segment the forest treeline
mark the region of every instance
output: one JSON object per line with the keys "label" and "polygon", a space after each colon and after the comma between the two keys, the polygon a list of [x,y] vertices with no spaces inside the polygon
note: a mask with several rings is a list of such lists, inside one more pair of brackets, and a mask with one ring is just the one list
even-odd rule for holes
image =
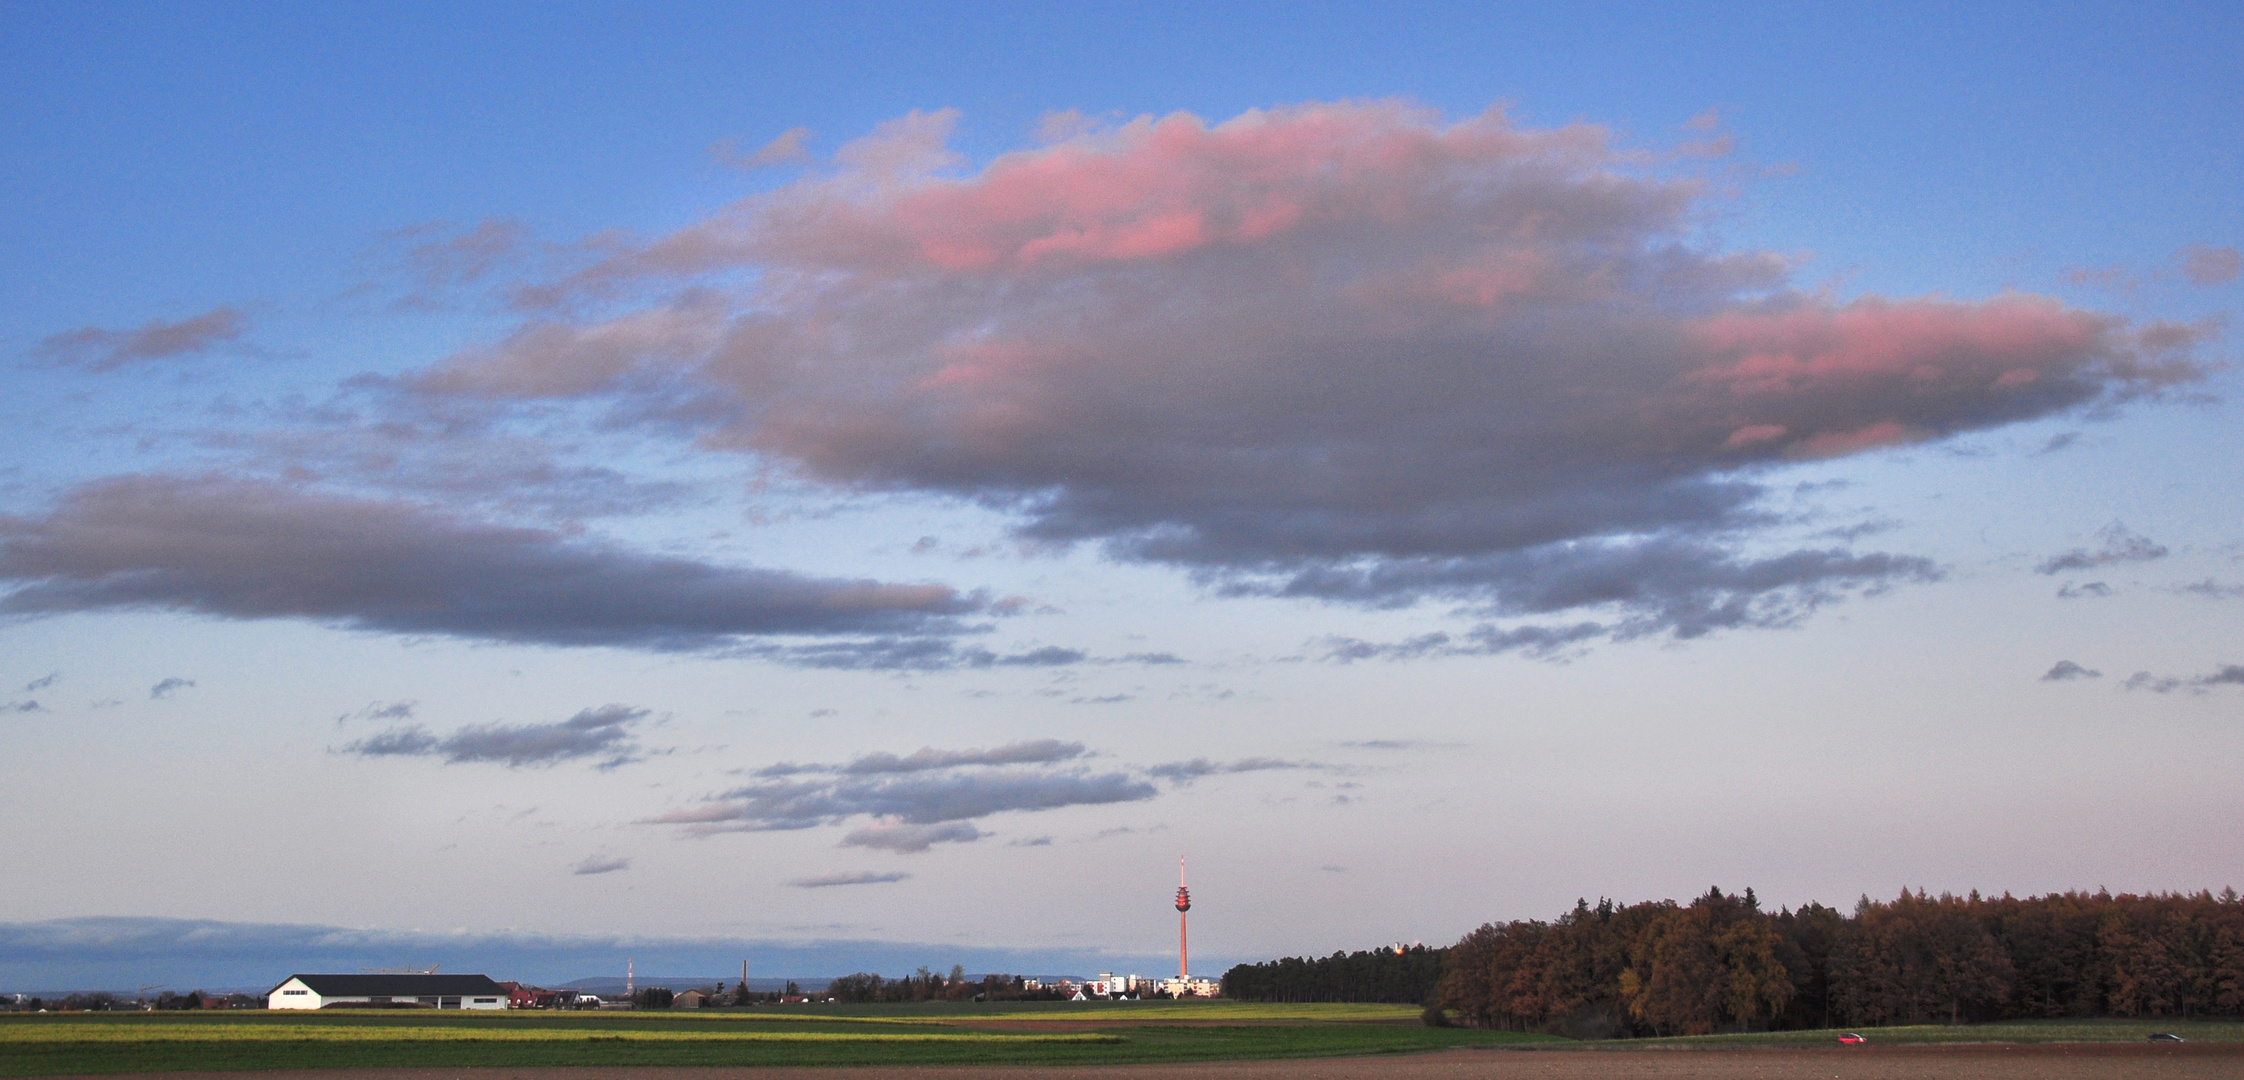
{"label": "forest treeline", "polygon": [[2136,896],[2073,892],[2028,898],[1903,894],[1890,901],[1861,900],[1851,915],[1819,904],[1765,913],[1751,890],[1727,895],[1715,889],[1689,903],[1579,904],[1560,918],[1483,925],[1448,948],[1381,949],[1235,966],[1223,977],[1223,994],[1241,1000],[1425,1003],[1429,1022],[1604,1037],[2035,1018],[2244,1016],[2244,903],[2234,891]]}
{"label": "forest treeline", "polygon": [[1390,947],[1352,953],[1338,952],[1321,959],[1289,957],[1265,963],[1237,965],[1227,971],[1221,981],[1223,996],[1237,1000],[1287,1002],[1361,1002],[1425,1004],[1442,976],[1445,950],[1418,945],[1405,948]]}
{"label": "forest treeline", "polygon": [[1891,902],[1861,901],[1850,916],[1816,903],[1772,914],[1762,911],[1752,891],[1728,896],[1716,889],[1684,906],[1665,900],[1626,906],[1581,903],[1559,919],[1484,925],[1448,949],[1428,1020],[1596,1037],[2027,1018],[2244,1016],[2244,905],[2235,892],[2135,896],[2072,892],[2020,899],[1904,892]]}

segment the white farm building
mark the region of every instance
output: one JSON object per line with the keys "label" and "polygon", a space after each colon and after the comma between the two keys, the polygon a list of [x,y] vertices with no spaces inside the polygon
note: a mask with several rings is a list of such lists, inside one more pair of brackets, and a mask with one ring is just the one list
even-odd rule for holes
{"label": "white farm building", "polygon": [[267,996],[269,1009],[316,1009],[338,1005],[382,1006],[423,1004],[441,1009],[506,1009],[509,995],[502,986],[483,975],[451,974],[295,974],[272,989]]}

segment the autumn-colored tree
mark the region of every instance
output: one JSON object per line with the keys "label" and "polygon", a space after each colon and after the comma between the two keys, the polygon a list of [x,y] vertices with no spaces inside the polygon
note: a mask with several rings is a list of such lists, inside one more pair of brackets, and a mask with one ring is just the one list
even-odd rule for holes
{"label": "autumn-colored tree", "polygon": [[1704,1034],[1718,1030],[1726,991],[1726,971],[1716,945],[1712,911],[1703,906],[1695,905],[1668,913],[1649,929],[1629,974],[1634,977],[1622,983],[1622,994],[1632,1017],[1651,1026],[1656,1034]]}

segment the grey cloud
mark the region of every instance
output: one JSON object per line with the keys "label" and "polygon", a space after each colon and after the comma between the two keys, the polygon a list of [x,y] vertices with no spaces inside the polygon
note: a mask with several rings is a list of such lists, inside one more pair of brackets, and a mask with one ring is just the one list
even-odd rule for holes
{"label": "grey cloud", "polygon": [[647,554],[545,530],[504,527],[457,519],[413,504],[344,498],[266,482],[131,475],[82,485],[44,517],[0,516],[0,580],[16,586],[0,598],[0,612],[19,615],[129,609],[175,610],[235,619],[295,618],[362,630],[568,646],[602,645],[660,650],[718,650],[751,635],[922,634],[957,632],[956,618],[978,604],[947,587],[814,578],[779,571],[721,566]]}
{"label": "grey cloud", "polygon": [[2219,583],[2210,577],[2201,581],[2174,587],[2173,591],[2184,594],[2197,596],[2208,599],[2220,600],[2244,596],[2244,585],[2227,585]]}
{"label": "grey cloud", "polygon": [[894,883],[908,880],[912,875],[901,872],[880,872],[862,871],[858,872],[841,872],[818,875],[793,880],[787,883],[794,887],[807,889],[864,884]]}
{"label": "grey cloud", "polygon": [[2207,674],[2189,677],[2166,675],[2156,675],[2147,671],[2140,671],[2131,676],[2123,685],[2128,690],[2147,690],[2164,695],[2179,689],[2187,689],[2194,693],[2202,693],[2215,686],[2244,685],[2244,665],[2226,664]]}
{"label": "grey cloud", "polygon": [[2060,588],[2056,595],[2058,599],[2101,598],[2112,596],[2115,591],[2103,581],[2095,581],[2077,585],[2068,583]]}
{"label": "grey cloud", "polygon": [[1017,741],[991,748],[948,751],[926,746],[904,757],[884,752],[866,754],[840,765],[781,763],[758,770],[753,775],[761,777],[774,777],[814,773],[865,775],[918,772],[972,766],[1044,764],[1073,760],[1085,754],[1085,744],[1051,739]]}
{"label": "grey cloud", "polygon": [[877,823],[853,830],[844,836],[840,845],[887,850],[899,853],[917,853],[927,851],[933,844],[952,842],[970,842],[990,835],[963,821],[941,824],[921,825],[890,823]]}
{"label": "grey cloud", "polygon": [[441,756],[451,764],[490,762],[516,767],[550,765],[583,758],[602,757],[599,768],[612,768],[641,759],[630,729],[650,713],[647,709],[611,704],[582,711],[564,721],[538,725],[509,726],[494,724],[471,726],[441,738],[416,727],[395,729],[345,745],[339,752],[360,756]]}
{"label": "grey cloud", "polygon": [[1276,770],[1320,769],[1324,766],[1308,762],[1297,762],[1265,757],[1253,757],[1227,762],[1214,762],[1204,758],[1155,765],[1145,770],[1148,775],[1182,785],[1207,776]]}
{"label": "grey cloud", "polygon": [[1716,546],[1700,540],[1664,537],[1650,540],[1591,544],[1571,543],[1476,558],[1391,560],[1371,566],[1306,569],[1281,578],[1233,582],[1225,591],[1236,594],[1318,597],[1377,606],[1398,595],[1473,601],[1489,582],[1502,582],[1505,589],[1478,606],[1492,615],[1545,615],[1605,605],[1627,614],[1609,626],[1586,623],[1507,632],[1485,626],[1473,632],[1469,652],[1542,651],[1605,634],[1619,639],[1662,632],[1689,639],[1723,628],[1788,626],[1820,606],[1849,592],[1875,591],[1899,582],[1938,580],[1941,571],[1927,559],[1880,554],[1858,555],[1840,549],[1801,550],[1757,560],[1733,559]]}
{"label": "grey cloud", "polygon": [[611,857],[594,855],[587,858],[571,869],[573,875],[596,875],[625,870],[629,868],[631,860],[626,857]]}
{"label": "grey cloud", "polygon": [[245,471],[318,480],[510,517],[544,518],[570,522],[687,507],[706,498],[686,483],[635,477],[596,461],[575,460],[565,440],[513,428],[484,408],[405,397],[377,381],[359,380],[343,398],[311,407],[275,408],[266,418],[271,423],[246,432],[236,427],[191,431],[186,437],[204,448],[240,460]]}
{"label": "grey cloud", "polygon": [[47,688],[55,684],[62,673],[58,670],[47,675],[33,680],[25,685],[23,689],[26,693],[36,692]]}
{"label": "grey cloud", "polygon": [[[1867,297],[1844,303],[1792,286],[1786,259],[1770,252],[1723,253],[1698,243],[1713,187],[1656,168],[1594,127],[1530,130],[1496,111],[1452,123],[1397,102],[1261,110],[1213,127],[1185,115],[1087,129],[960,174],[942,141],[952,114],[917,114],[843,150],[834,173],[744,200],[712,217],[526,293],[553,303],[498,346],[462,354],[408,381],[427,397],[527,406],[572,399],[612,405],[619,420],[692,433],[698,446],[792,464],[802,476],[848,489],[941,493],[1009,509],[1032,544],[1095,543],[1116,557],[1177,566],[1217,591],[1372,606],[1453,600],[1498,617],[1609,607],[1610,638],[1788,625],[1828,601],[1938,576],[1920,557],[1815,550],[1754,556],[1780,519],[1763,509],[1768,474],[1790,463],[1945,437],[2149,397],[2205,375],[2194,353],[2211,329],[2142,323],[2018,294],[1975,303]],[[568,314],[627,296],[645,299],[604,320]],[[799,661],[849,667],[867,654],[838,650]],[[1142,184],[1088,184],[1117,170]]]}
{"label": "grey cloud", "polygon": [[2146,537],[2130,532],[2123,523],[2114,521],[2096,533],[2101,543],[2096,549],[2077,548],[2048,559],[2034,567],[2037,573],[2049,575],[2071,570],[2081,570],[2121,562],[2151,561],[2165,556],[2170,552],[2167,548]]}
{"label": "grey cloud", "polygon": [[788,645],[759,644],[740,647],[732,651],[794,667],[839,670],[898,670],[935,671],[973,669],[1062,667],[1086,663],[1105,663],[1080,650],[1051,646],[1010,654],[932,637],[878,637]]}
{"label": "grey cloud", "polygon": [[341,752],[369,757],[430,755],[438,752],[441,740],[421,728],[409,727],[389,730],[351,743],[342,748]]}
{"label": "grey cloud", "polygon": [[1187,662],[1171,653],[1163,652],[1154,653],[1134,653],[1123,656],[1122,661],[1128,663],[1134,663],[1152,666],[1183,664]]}
{"label": "grey cloud", "polygon": [[2091,679],[2103,677],[2100,671],[2089,669],[2071,660],[2060,660],[2040,677],[2040,681],[2065,681],[2084,678]]}
{"label": "grey cloud", "polygon": [[857,815],[919,825],[969,820],[1004,812],[1031,812],[1080,805],[1097,805],[1150,799],[1158,793],[1152,784],[1123,773],[1042,772],[994,770],[959,773],[821,777],[807,780],[773,779],[727,791],[702,806],[668,813],[644,823],[685,826],[692,833],[792,830],[839,823]]}
{"label": "grey cloud", "polygon": [[1083,755],[1086,749],[1083,743],[1046,739],[1018,741],[992,748],[948,751],[925,747],[904,758],[885,753],[868,754],[852,760],[837,771],[851,774],[869,774],[914,772],[971,765],[1007,765],[1049,763],[1071,760]]}
{"label": "grey cloud", "polygon": [[108,371],[131,363],[202,353],[240,338],[249,325],[242,311],[223,305],[179,322],[151,321],[131,330],[108,330],[90,326],[48,337],[35,349],[35,355],[47,361],[97,371]]}
{"label": "grey cloud", "polygon": [[9,713],[24,714],[45,712],[49,711],[36,699],[0,704],[0,713]]}
{"label": "grey cloud", "polygon": [[735,651],[794,667],[842,670],[912,670],[931,671],[978,668],[1063,666],[1083,662],[1089,657],[1078,650],[1047,647],[1016,654],[1001,654],[981,647],[961,646],[951,641],[926,637],[879,637],[792,645],[752,645]]}
{"label": "grey cloud", "polygon": [[2054,453],[2070,448],[2079,438],[2079,432],[2063,432],[2051,436],[2037,453],[2045,454]]}
{"label": "grey cloud", "polygon": [[149,693],[150,699],[162,699],[167,698],[180,689],[191,688],[197,686],[194,680],[177,677],[168,677],[151,686]]}
{"label": "grey cloud", "polygon": [[1477,625],[1459,637],[1440,630],[1393,643],[1376,643],[1348,637],[1328,637],[1320,643],[1322,659],[1343,664],[1359,660],[1381,659],[1398,660],[1455,656],[1489,656],[1518,651],[1533,657],[1549,657],[1574,644],[1604,638],[1622,639],[1633,635],[1631,629],[1586,621],[1569,626],[1521,626],[1504,629],[1490,624]]}
{"label": "grey cloud", "polygon": [[1051,835],[1037,836],[1039,837],[1017,839],[1009,842],[1007,846],[1020,847],[1035,847],[1050,846],[1054,839]]}
{"label": "grey cloud", "polygon": [[1048,646],[1017,655],[997,656],[981,652],[974,661],[975,666],[991,665],[1040,667],[1063,666],[1080,663],[1087,659],[1087,654],[1079,650]]}

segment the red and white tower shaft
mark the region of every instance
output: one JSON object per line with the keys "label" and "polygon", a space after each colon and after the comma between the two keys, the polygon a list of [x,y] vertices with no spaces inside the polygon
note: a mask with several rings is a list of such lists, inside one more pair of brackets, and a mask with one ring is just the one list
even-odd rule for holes
{"label": "red and white tower shaft", "polygon": [[1188,957],[1187,914],[1191,905],[1189,891],[1186,885],[1185,860],[1180,857],[1180,885],[1176,895],[1175,906],[1179,913],[1180,925],[1180,981],[1189,979]]}

